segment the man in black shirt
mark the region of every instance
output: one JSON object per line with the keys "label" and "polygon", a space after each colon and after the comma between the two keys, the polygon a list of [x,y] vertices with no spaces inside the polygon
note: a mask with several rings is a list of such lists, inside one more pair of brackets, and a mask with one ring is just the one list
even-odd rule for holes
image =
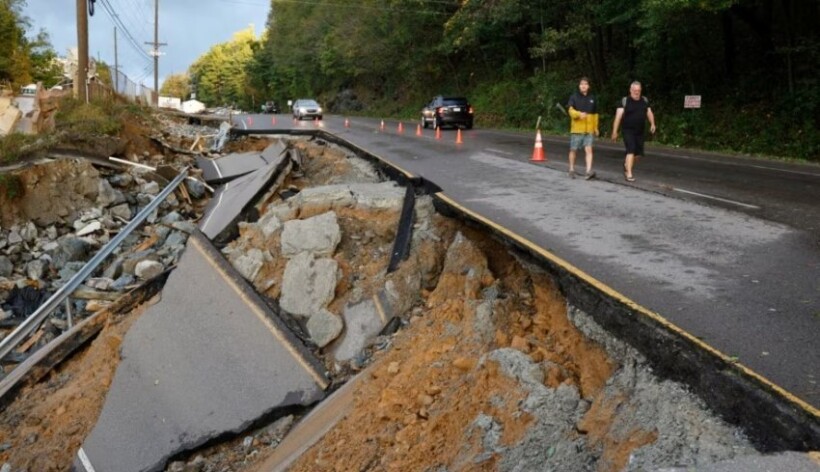
{"label": "man in black shirt", "polygon": [[632,174],[632,170],[636,156],[644,155],[644,137],[646,120],[648,119],[650,124],[650,131],[653,135],[656,130],[654,115],[649,105],[648,99],[641,95],[641,83],[636,81],[630,85],[630,95],[622,99],[618,106],[612,132],[612,139],[617,141],[619,126],[623,121],[623,134],[626,151],[624,170],[625,179],[632,183],[635,179]]}

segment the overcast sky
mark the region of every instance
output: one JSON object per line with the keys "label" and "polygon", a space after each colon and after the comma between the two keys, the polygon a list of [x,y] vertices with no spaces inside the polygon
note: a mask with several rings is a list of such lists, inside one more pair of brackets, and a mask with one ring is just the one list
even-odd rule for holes
{"label": "overcast sky", "polygon": [[[165,76],[172,73],[184,72],[193,61],[215,44],[229,40],[234,32],[244,29],[252,23],[258,36],[264,28],[270,4],[269,0],[159,0],[159,40],[169,44],[159,49],[166,54],[161,56],[159,69],[160,83]],[[75,2],[70,0],[27,0],[25,14],[31,21],[32,33],[44,28],[49,33],[52,43],[58,54],[65,56],[67,48],[76,47],[77,42]],[[148,51],[151,47],[142,43],[153,40],[154,0],[107,0],[142,49]],[[112,65],[114,64],[114,23],[106,12],[101,0],[96,0],[96,14],[89,19],[89,53]],[[147,86],[153,86],[153,68],[151,59],[140,56],[120,30],[118,40],[120,70],[135,81],[142,80]]]}

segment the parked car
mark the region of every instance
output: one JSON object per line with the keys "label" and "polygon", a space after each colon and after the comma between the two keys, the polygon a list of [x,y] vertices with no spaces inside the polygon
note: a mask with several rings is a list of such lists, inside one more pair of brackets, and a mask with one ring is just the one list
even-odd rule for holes
{"label": "parked car", "polygon": [[280,109],[278,105],[275,101],[268,101],[262,105],[261,108],[262,113],[272,114],[276,114],[280,113]]}
{"label": "parked car", "polygon": [[311,118],[321,120],[323,116],[323,109],[314,99],[299,99],[294,102],[292,110],[294,118],[301,120],[305,118]]}
{"label": "parked car", "polygon": [[462,126],[468,129],[472,129],[474,121],[474,110],[466,98],[462,97],[451,97],[438,95],[422,109],[421,123],[424,128],[432,125],[434,127],[453,126],[457,127]]}

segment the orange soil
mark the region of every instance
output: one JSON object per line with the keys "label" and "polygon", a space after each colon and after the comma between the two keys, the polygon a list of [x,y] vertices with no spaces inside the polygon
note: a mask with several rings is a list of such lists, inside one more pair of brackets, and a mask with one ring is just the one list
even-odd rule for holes
{"label": "orange soil", "polygon": [[0,454],[0,463],[9,462],[15,470],[25,470],[45,472],[70,470],[73,457],[95,424],[103,406],[105,398],[119,362],[119,349],[125,334],[133,323],[157,298],[143,304],[122,317],[111,317],[102,331],[88,346],[53,371],[39,383],[19,393],[15,401],[0,413],[0,442],[12,445],[10,449]]}
{"label": "orange soil", "polygon": [[[517,406],[526,395],[514,380],[500,373],[492,361],[478,365],[482,355],[496,348],[512,346],[529,354],[534,361],[549,360],[561,366],[560,381],[575,383],[588,396],[595,396],[615,368],[601,348],[585,339],[566,319],[566,303],[546,276],[528,274],[498,243],[482,237],[478,243],[490,257],[490,266],[504,277],[496,281],[482,252],[470,244],[449,257],[437,286],[427,299],[428,310],[422,318],[413,318],[411,325],[396,336],[393,348],[383,354],[365,374],[370,376],[358,389],[352,411],[299,460],[291,470],[298,471],[333,470],[377,470],[382,471],[430,470],[445,464],[449,470],[495,470],[495,456],[479,464],[472,462],[476,454],[482,452],[481,434],[471,434],[471,425],[481,412],[490,415],[503,427],[501,445],[515,444],[523,438],[533,419]],[[475,302],[481,298],[481,290],[497,282],[506,297],[496,303],[494,311],[497,331],[494,341],[483,340],[475,328]],[[627,452],[649,441],[637,431],[629,444],[622,444],[618,451],[607,447],[613,463],[621,460],[620,450]],[[590,433],[607,440],[607,424],[597,428],[589,420]]]}

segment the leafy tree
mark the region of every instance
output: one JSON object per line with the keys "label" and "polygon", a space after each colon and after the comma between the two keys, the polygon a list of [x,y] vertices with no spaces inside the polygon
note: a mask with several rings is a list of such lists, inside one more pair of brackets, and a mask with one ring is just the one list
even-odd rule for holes
{"label": "leafy tree", "polygon": [[252,27],[235,33],[231,41],[215,45],[193,63],[189,69],[190,80],[195,87],[198,99],[210,105],[236,105],[247,108],[253,106],[255,95],[253,89],[248,87],[249,82],[246,71],[253,58],[253,47],[257,40]]}
{"label": "leafy tree", "polygon": [[184,100],[188,98],[190,87],[190,80],[187,74],[172,74],[166,77],[160,90],[161,96],[175,97]]}

